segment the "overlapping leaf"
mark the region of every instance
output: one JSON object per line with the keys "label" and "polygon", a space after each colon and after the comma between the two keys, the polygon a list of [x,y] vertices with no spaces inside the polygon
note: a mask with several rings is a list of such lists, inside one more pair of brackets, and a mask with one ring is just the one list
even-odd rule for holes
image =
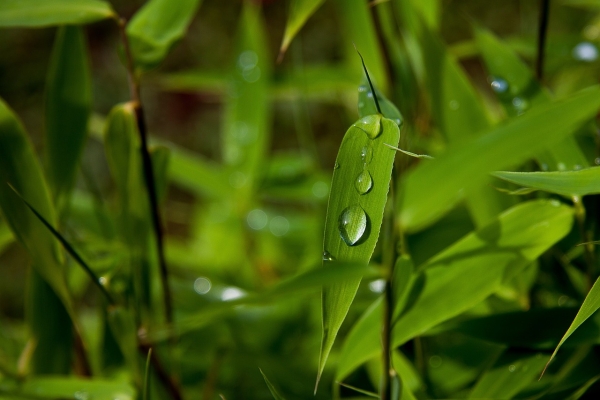
{"label": "overlapping leaf", "polygon": [[501,171],[493,173],[493,175],[503,180],[529,188],[537,189],[570,197],[573,196],[581,196],[600,193],[600,167],[593,167],[580,170],[572,171],[529,172],[507,172]]}
{"label": "overlapping leaf", "polygon": [[101,0],[4,0],[0,9],[0,27],[28,27],[32,28],[71,24],[85,24],[94,22],[109,18],[115,18],[116,16],[109,3]]}
{"label": "overlapping leaf", "polygon": [[288,48],[291,42],[311,15],[315,12],[324,1],[325,0],[292,0],[290,6],[289,12],[283,39],[280,48],[280,59]]}

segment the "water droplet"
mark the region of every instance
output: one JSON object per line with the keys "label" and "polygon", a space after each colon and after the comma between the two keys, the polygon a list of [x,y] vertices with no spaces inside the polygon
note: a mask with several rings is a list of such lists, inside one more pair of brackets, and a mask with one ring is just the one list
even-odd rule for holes
{"label": "water droplet", "polygon": [[370,163],[373,157],[373,151],[371,147],[370,146],[366,146],[362,148],[361,153],[361,157],[363,161],[364,164],[366,165]]}
{"label": "water droplet", "polygon": [[326,249],[323,253],[323,257],[322,260],[325,261],[334,261],[335,259]]}
{"label": "water droplet", "polygon": [[246,50],[239,55],[238,60],[238,66],[242,71],[252,69],[257,66],[258,62],[258,57],[257,53],[251,50]]}
{"label": "water droplet", "polygon": [[564,171],[566,170],[566,166],[565,163],[561,162],[560,161],[557,165],[557,169],[560,171]]}
{"label": "water droplet", "polygon": [[358,243],[365,233],[367,226],[367,216],[363,209],[358,205],[354,205],[346,208],[339,217],[339,228],[341,236],[344,241],[348,246],[352,246]]}
{"label": "water droplet", "polygon": [[335,162],[334,166],[334,170],[337,169],[341,168],[340,167],[340,164],[337,162]]}
{"label": "water droplet", "polygon": [[587,62],[592,62],[597,60],[599,53],[597,47],[593,44],[589,42],[581,42],[575,46],[572,52],[573,56],[576,60]]}
{"label": "water droplet", "polygon": [[580,165],[575,165],[574,168],[574,170],[581,170],[582,168],[582,166]]}
{"label": "water droplet", "polygon": [[600,165],[600,157],[596,157],[594,161],[596,165]]}
{"label": "water droplet", "polygon": [[381,119],[381,115],[377,114],[369,115],[364,117],[355,123],[354,122],[353,126],[358,128],[365,132],[370,139],[374,139],[378,137],[381,133],[382,129]]}
{"label": "water droplet", "polygon": [[511,364],[508,368],[509,372],[514,372],[516,370],[516,366]]}
{"label": "water droplet", "polygon": [[367,91],[367,87],[364,85],[360,85],[358,89],[359,93],[362,92],[363,92]]}
{"label": "water droplet", "polygon": [[441,357],[436,355],[429,357],[429,363],[430,367],[434,368],[438,368],[442,365],[443,361]]}
{"label": "water droplet", "polygon": [[358,192],[362,195],[368,193],[371,189],[373,185],[373,183],[372,178],[370,174],[367,170],[363,170],[356,179],[355,183],[355,187]]}
{"label": "water droplet", "polygon": [[555,199],[551,199],[553,200],[550,200],[550,205],[554,206],[555,207],[559,207],[561,206],[561,202]]}
{"label": "water droplet", "polygon": [[501,78],[497,77],[492,77],[490,83],[492,90],[496,93],[501,94],[507,92],[509,85],[507,81]]}
{"label": "water droplet", "polygon": [[74,393],[74,396],[75,400],[89,400],[90,398],[90,394],[84,391],[78,391]]}
{"label": "water droplet", "polygon": [[282,216],[277,216],[272,218],[269,224],[269,228],[272,234],[278,237],[285,235],[289,231],[290,225],[288,219]]}
{"label": "water droplet", "polygon": [[373,94],[374,93],[370,92],[368,93],[367,94],[368,99],[369,98],[373,98]]}
{"label": "water droplet", "polygon": [[326,197],[329,191],[329,187],[328,187],[327,183],[326,183],[322,181],[318,181],[313,184],[312,189],[312,195],[318,198],[322,198]]}
{"label": "water droplet", "polygon": [[259,209],[254,209],[247,214],[246,220],[249,227],[254,230],[260,230],[264,228],[267,224],[268,220],[268,216],[263,210]]}
{"label": "water droplet", "polygon": [[403,122],[402,121],[402,120],[398,118],[399,119],[394,119],[394,122],[399,126],[401,126]]}
{"label": "water droplet", "polygon": [[513,106],[517,111],[520,114],[526,110],[529,106],[529,105],[528,101],[524,99],[519,97],[515,97],[514,99],[513,97],[512,104]]}
{"label": "water droplet", "polygon": [[540,165],[542,171],[548,171],[548,165],[544,163],[542,163],[541,166]]}
{"label": "water droplet", "polygon": [[452,110],[458,110],[460,106],[459,102],[456,100],[451,100],[449,103],[449,108]]}
{"label": "water droplet", "polygon": [[99,279],[98,277],[98,281],[100,285],[105,286],[108,284],[108,278],[103,276],[102,275]]}
{"label": "water droplet", "polygon": [[221,300],[226,301],[232,300],[243,297],[245,294],[241,289],[234,287],[227,287],[222,291],[221,296]]}
{"label": "water droplet", "polygon": [[378,279],[369,283],[369,288],[372,292],[377,293],[381,293],[385,290],[386,282],[384,279]]}
{"label": "water droplet", "polygon": [[261,71],[259,67],[258,66],[250,69],[246,69],[242,72],[242,76],[245,81],[249,83],[253,83],[258,81],[259,80],[261,75]]}
{"label": "water droplet", "polygon": [[363,108],[364,106],[364,102],[359,102],[358,105],[359,108]]}
{"label": "water droplet", "polygon": [[204,277],[198,277],[194,282],[193,287],[195,292],[202,295],[207,293],[211,290],[212,285],[211,281],[208,278]]}

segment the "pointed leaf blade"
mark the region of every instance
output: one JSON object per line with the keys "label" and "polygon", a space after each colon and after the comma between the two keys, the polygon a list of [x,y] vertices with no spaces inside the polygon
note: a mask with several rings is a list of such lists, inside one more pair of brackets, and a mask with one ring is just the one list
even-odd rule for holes
{"label": "pointed leaf blade", "polygon": [[109,18],[115,18],[116,15],[108,2],[99,0],[46,0],[42,1],[36,0],[4,0],[0,12],[0,28],[22,27],[33,28],[71,24],[85,24],[94,22]]}

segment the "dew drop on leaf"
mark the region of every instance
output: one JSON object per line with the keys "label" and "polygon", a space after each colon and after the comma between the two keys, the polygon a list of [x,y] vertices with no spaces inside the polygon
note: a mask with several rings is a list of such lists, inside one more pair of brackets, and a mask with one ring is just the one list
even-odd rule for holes
{"label": "dew drop on leaf", "polygon": [[354,246],[364,236],[367,226],[367,216],[364,210],[358,205],[354,205],[345,209],[339,217],[339,229],[341,237],[348,246]]}
{"label": "dew drop on leaf", "polygon": [[367,165],[370,163],[373,157],[373,151],[371,147],[370,146],[366,146],[362,148],[361,153],[361,157],[363,161],[364,164]]}
{"label": "dew drop on leaf", "polygon": [[373,181],[371,176],[369,172],[367,170],[363,170],[358,176],[356,179],[355,183],[355,187],[359,194],[363,195],[364,194],[368,193],[371,189],[373,185]]}
{"label": "dew drop on leaf", "polygon": [[378,137],[381,133],[382,129],[381,120],[381,115],[377,114],[369,115],[364,117],[355,123],[354,122],[353,126],[358,128],[365,132],[370,139],[374,139]]}
{"label": "dew drop on leaf", "polygon": [[507,81],[501,78],[497,77],[492,77],[490,81],[490,83],[491,87],[494,92],[499,94],[506,93],[509,87],[509,85]]}
{"label": "dew drop on leaf", "polygon": [[322,260],[325,261],[334,261],[335,259],[326,249],[323,253],[323,257]]}

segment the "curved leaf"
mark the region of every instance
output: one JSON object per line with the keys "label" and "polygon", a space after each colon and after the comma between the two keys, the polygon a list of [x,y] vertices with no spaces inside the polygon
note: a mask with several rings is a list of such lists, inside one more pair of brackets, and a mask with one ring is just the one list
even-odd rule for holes
{"label": "curved leaf", "polygon": [[[324,246],[324,266],[334,268],[333,260],[368,264],[378,239],[391,178],[391,173],[395,155],[395,151],[384,144],[397,145],[400,137],[400,131],[395,122],[377,115],[370,115],[356,122],[345,134],[336,161],[329,200],[325,229]],[[361,279],[357,279],[343,284],[331,285],[323,289],[323,335],[319,368],[319,377],[322,371],[337,334],[357,291]]]}
{"label": "curved leaf", "polygon": [[3,0],[0,10],[0,27],[27,27],[32,28],[71,24],[85,24],[94,22],[109,18],[115,18],[116,16],[109,2],[98,0]]}
{"label": "curved leaf", "polygon": [[136,394],[134,389],[130,385],[126,383],[97,378],[88,380],[79,378],[47,377],[41,377],[32,379],[24,383],[21,393],[24,395],[30,395],[36,397],[40,396],[43,398],[89,398],[99,400],[133,400]]}
{"label": "curved leaf", "polygon": [[600,167],[593,167],[580,170],[572,171],[529,172],[503,172],[505,171],[494,172],[492,175],[503,180],[526,187],[567,196],[581,196],[600,193]]}
{"label": "curved leaf", "polygon": [[202,0],[179,0],[175,1],[165,0],[149,0],[134,16],[127,27],[127,34],[129,38],[136,66],[144,70],[150,69],[157,66],[166,56],[175,43],[183,37]]}
{"label": "curved leaf", "polygon": [[320,7],[324,0],[292,0],[290,6],[289,12],[283,39],[280,48],[279,61],[281,59],[287,50],[291,42],[310,16]]}

